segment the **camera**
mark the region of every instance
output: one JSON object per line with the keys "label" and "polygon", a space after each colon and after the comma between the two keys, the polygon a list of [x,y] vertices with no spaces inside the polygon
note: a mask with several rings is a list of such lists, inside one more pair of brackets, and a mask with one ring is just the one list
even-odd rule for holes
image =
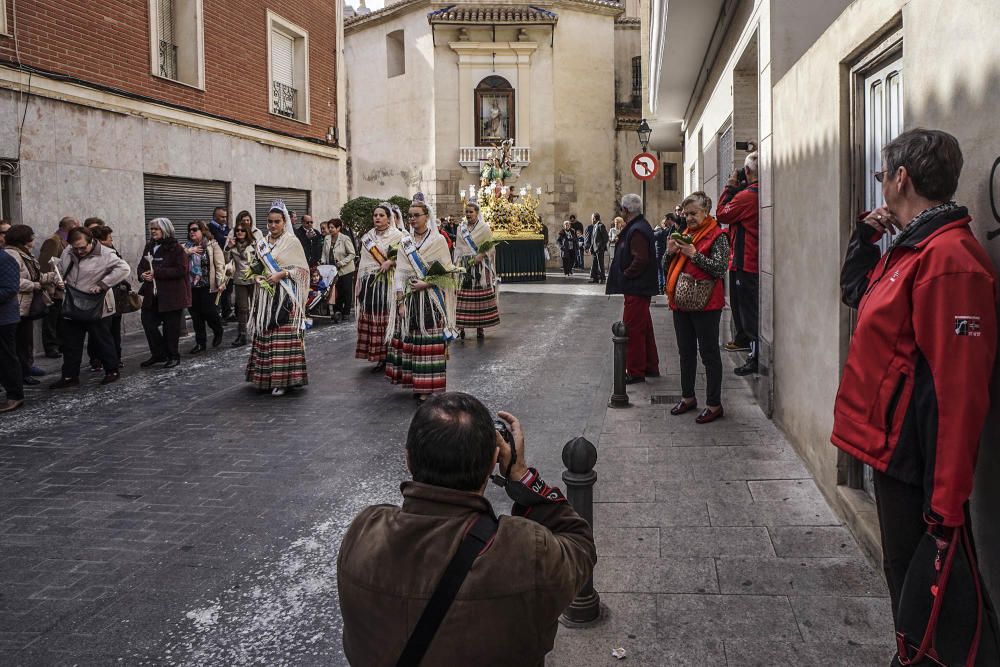
{"label": "camera", "polygon": [[748,184],[748,180],[746,174],[746,168],[740,168],[737,172],[737,180],[740,187],[744,187]]}
{"label": "camera", "polygon": [[506,487],[510,472],[516,460],[517,456],[513,435],[507,422],[499,418],[494,418],[493,423],[496,431],[507,444],[510,448],[511,456],[505,471],[501,470],[500,473],[491,475],[492,480],[497,486]]}

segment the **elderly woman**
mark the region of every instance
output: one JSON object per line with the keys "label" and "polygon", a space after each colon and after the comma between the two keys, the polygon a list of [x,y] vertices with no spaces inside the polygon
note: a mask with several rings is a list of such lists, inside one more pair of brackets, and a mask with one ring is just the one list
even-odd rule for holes
{"label": "elderly woman", "polygon": [[728,268],[730,248],[727,235],[709,213],[713,202],[703,191],[690,194],[680,205],[686,222],[686,238],[668,237],[664,260],[665,290],[672,313],[680,360],[682,399],[670,410],[671,414],[677,416],[696,408],[695,383],[699,350],[705,370],[707,382],[706,407],[696,418],[696,423],[705,424],[722,417],[724,413],[721,401],[722,367],[719,333],[721,316],[725,303],[723,279]]}
{"label": "elderly woman", "polygon": [[426,203],[418,195],[408,210],[412,233],[403,237],[398,257],[398,266],[394,278],[393,290],[396,305],[391,314],[390,329],[393,333],[387,357],[386,375],[392,383],[412,388],[413,396],[422,402],[431,394],[446,391],[447,340],[445,331],[454,327],[456,299],[454,287],[433,286],[421,279],[422,268],[429,269],[436,262],[446,269],[453,269],[447,242],[436,229]]}
{"label": "elderly woman", "polygon": [[100,384],[110,384],[119,378],[119,356],[111,333],[111,321],[117,309],[112,288],[128,278],[130,271],[128,264],[113,250],[95,240],[91,231],[83,227],[77,227],[68,234],[69,247],[65,250],[59,264],[59,270],[65,281],[65,293],[62,311],[63,362],[61,379],[51,385],[56,389],[78,386],[85,338],[89,337],[105,374]]}
{"label": "elderly woman", "polygon": [[496,286],[498,279],[495,267],[495,250],[480,251],[480,246],[485,242],[493,240],[492,232],[487,222],[481,218],[478,203],[468,202],[465,208],[465,219],[459,224],[456,233],[454,260],[459,265],[467,264],[467,271],[457,292],[456,324],[460,335],[464,340],[466,327],[475,327],[479,340],[485,337],[484,329],[496,326],[500,323]]}
{"label": "elderly woman", "polygon": [[142,282],[139,292],[143,299],[141,309],[141,320],[151,356],[139,365],[145,368],[164,362],[164,368],[171,368],[180,364],[179,341],[184,309],[191,306],[191,292],[188,268],[188,256],[175,237],[174,226],[168,218],[153,218],[149,224],[149,240],[146,245],[137,272]]}
{"label": "elderly woman", "polygon": [[357,273],[357,327],[358,335],[355,357],[377,363],[371,373],[377,373],[385,370],[387,347],[386,339],[390,305],[389,289],[393,279],[396,259],[389,259],[390,247],[398,246],[403,234],[391,221],[392,206],[384,202],[375,207],[373,214],[373,228],[361,237],[357,251],[360,258]]}
{"label": "elderly woman", "polygon": [[[946,132],[918,129],[905,132],[884,147],[882,169],[874,174],[882,189],[885,205],[858,217],[841,271],[842,301],[859,311],[834,411],[832,444],[874,468],[874,485],[881,530],[883,562],[898,630],[906,635],[899,648],[912,659],[926,629],[911,624],[927,601],[925,592],[932,585],[942,590],[947,582],[951,612],[960,611],[964,618],[980,619],[979,661],[975,661],[975,642],[962,630],[957,654],[943,656],[942,664],[1000,664],[996,635],[996,620],[975,568],[968,508],[981,432],[990,404],[989,387],[997,346],[996,283],[990,259],[971,230],[968,209],[953,202],[964,160],[957,140]],[[937,634],[959,632],[960,618],[938,617]],[[915,596],[908,583],[928,572],[938,572]],[[959,578],[947,573],[951,552],[966,563]],[[883,258],[877,241],[897,231]]]}
{"label": "elderly woman", "polygon": [[18,298],[20,318],[16,332],[16,347],[24,384],[29,385],[39,385],[36,375],[44,375],[43,371],[34,367],[33,345],[34,329],[33,321],[44,317],[51,302],[51,294],[56,287],[62,287],[57,274],[48,267],[41,267],[33,254],[35,236],[31,227],[19,224],[11,226],[6,233],[6,243],[5,250],[18,264],[20,283]]}
{"label": "elderly woman", "polygon": [[272,204],[267,217],[268,236],[254,246],[255,260],[264,269],[255,276],[256,287],[249,319],[248,332],[252,337],[252,349],[246,371],[246,379],[260,391],[270,391],[273,396],[283,396],[289,388],[296,388],[308,384],[304,342],[304,326],[305,302],[309,287],[309,267],[303,247],[291,230],[291,221],[282,201],[278,200]]}
{"label": "elderly woman", "polygon": [[233,264],[234,301],[238,327],[237,335],[231,347],[240,347],[246,345],[247,341],[246,333],[250,307],[250,302],[254,286],[253,280],[247,276],[248,264],[247,253],[253,242],[253,228],[252,217],[248,211],[243,211],[237,216],[232,235],[227,242],[225,256],[227,263]]}
{"label": "elderly woman", "polygon": [[207,337],[206,324],[212,328],[213,334],[212,347],[218,347],[222,341],[224,332],[222,320],[216,300],[216,295],[225,284],[225,260],[221,249],[209,231],[207,224],[201,220],[193,220],[188,227],[188,241],[185,245],[185,251],[188,256],[189,271],[191,283],[191,305],[189,309],[195,334],[196,343],[189,353],[193,355],[205,351],[207,346]]}

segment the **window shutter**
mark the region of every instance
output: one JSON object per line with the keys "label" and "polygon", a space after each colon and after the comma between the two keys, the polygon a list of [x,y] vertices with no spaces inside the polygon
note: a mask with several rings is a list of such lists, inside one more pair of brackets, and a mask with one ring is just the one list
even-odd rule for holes
{"label": "window shutter", "polygon": [[160,41],[175,45],[174,34],[173,0],[157,0],[156,6],[157,12],[157,28]]}
{"label": "window shutter", "polygon": [[272,77],[273,81],[294,88],[294,39],[281,32],[272,30],[271,49]]}

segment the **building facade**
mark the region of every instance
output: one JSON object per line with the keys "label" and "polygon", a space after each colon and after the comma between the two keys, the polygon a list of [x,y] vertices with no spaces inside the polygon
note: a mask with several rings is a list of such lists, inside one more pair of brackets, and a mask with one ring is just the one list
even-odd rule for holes
{"label": "building facade", "polygon": [[2,164],[4,216],[33,226],[40,238],[52,232],[61,216],[98,216],[108,223],[125,258],[134,265],[146,238],[146,221],[161,214],[171,218],[181,229],[193,218],[210,219],[214,206],[226,206],[231,216],[245,208],[258,217],[265,200],[282,195],[299,209],[311,209],[319,215],[335,215],[346,196],[345,151],[340,145],[339,59],[341,20],[337,4],[315,0],[231,0],[211,3],[200,0],[145,0],[127,3],[104,1],[67,3],[54,0],[0,1],[0,160]]}
{"label": "building facade", "polygon": [[[460,193],[479,181],[480,166],[497,142],[513,138],[514,174],[507,184],[543,188],[540,211],[552,237],[572,212],[585,222],[596,211],[609,221],[621,194],[641,189],[629,171],[631,159],[640,149],[636,132],[641,116],[642,68],[637,1],[621,4],[607,0],[558,0],[553,2],[490,4],[474,2],[440,3],[427,0],[401,0],[373,13],[365,11],[345,21],[345,56],[348,96],[349,182],[352,196],[386,197],[423,191],[442,216],[461,212]],[[647,189],[651,214],[672,209],[678,194],[674,183],[664,192],[662,177]],[[663,155],[667,162],[680,156]]]}
{"label": "building facade", "polygon": [[[654,130],[674,140],[663,149],[682,145],[686,192],[703,188],[715,197],[725,183],[727,174],[743,160],[739,142],[754,141],[760,146],[760,254],[761,368],[752,381],[761,406],[784,429],[810,467],[820,488],[873,555],[881,551],[869,470],[829,444],[833,421],[833,406],[852,331],[853,312],[840,303],[839,274],[855,214],[881,205],[881,191],[872,173],[881,168],[880,148],[903,130],[916,127],[943,129],[958,137],[966,160],[956,200],[970,208],[975,233],[1000,269],[1000,242],[986,235],[1000,223],[991,213],[991,202],[1000,199],[1000,186],[991,170],[999,152],[993,111],[1000,102],[1000,35],[995,1],[969,0],[958,13],[948,2],[889,0],[819,1],[757,0],[680,3],[651,1],[647,31],[652,62],[647,112],[655,115]],[[995,373],[993,406],[984,431],[972,506],[982,566],[995,599],[1000,593],[1000,530],[993,516],[1000,505],[1000,489],[988,482],[1000,473],[1000,373]]]}

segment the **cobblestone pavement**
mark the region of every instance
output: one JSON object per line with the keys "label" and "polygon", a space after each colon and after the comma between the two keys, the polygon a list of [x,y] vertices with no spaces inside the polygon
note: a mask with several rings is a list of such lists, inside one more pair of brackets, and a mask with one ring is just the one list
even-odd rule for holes
{"label": "cobblestone pavement", "polygon": [[[140,371],[142,336],[128,340],[127,369],[120,382],[102,389],[93,378],[84,387],[62,393],[31,389],[29,407],[0,421],[0,664],[343,665],[334,562],[342,533],[358,510],[371,503],[399,501],[398,483],[406,477],[401,445],[415,405],[409,394],[368,375],[368,365],[354,360],[351,325],[319,326],[308,334],[309,388],[279,399],[257,395],[242,380],[247,351],[224,349],[189,358],[176,370]],[[757,409],[742,380],[726,380],[727,419],[697,431],[649,403],[648,392],[676,393],[677,377],[671,374],[632,393],[636,408],[616,413],[605,410],[610,384],[609,326],[622,307],[579,279],[551,278],[545,285],[507,285],[502,299],[503,323],[484,340],[456,344],[449,366],[449,388],[475,393],[492,409],[508,409],[520,416],[528,431],[530,460],[553,482],[559,481],[561,443],[582,432],[599,444],[601,455],[595,522],[601,560],[594,579],[610,612],[607,621],[589,630],[561,630],[550,664],[606,664],[615,645],[626,646],[632,664],[795,664],[819,655],[820,641],[832,640],[850,664],[864,664],[885,653],[887,607],[880,580],[863,560],[852,538],[831,514],[794,453]],[[655,309],[658,338],[669,371],[677,368],[664,307]],[[507,500],[491,489],[490,496],[498,510],[508,510]]]}

